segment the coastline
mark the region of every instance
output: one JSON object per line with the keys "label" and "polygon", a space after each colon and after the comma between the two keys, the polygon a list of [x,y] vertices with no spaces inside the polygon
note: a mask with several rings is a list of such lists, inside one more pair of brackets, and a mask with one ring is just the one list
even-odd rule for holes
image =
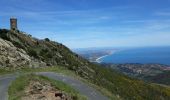
{"label": "coastline", "polygon": [[111,55],[115,53],[117,51],[113,51],[107,54],[97,58],[95,61],[95,62],[100,63],[102,62],[100,61],[101,59]]}
{"label": "coastline", "polygon": [[103,56],[102,56],[96,59],[95,62],[100,63],[102,62],[99,60],[110,55],[112,54],[108,54]]}

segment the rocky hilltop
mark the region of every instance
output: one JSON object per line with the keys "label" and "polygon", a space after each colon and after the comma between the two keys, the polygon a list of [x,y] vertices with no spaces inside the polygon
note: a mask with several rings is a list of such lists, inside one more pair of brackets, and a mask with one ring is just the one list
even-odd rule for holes
{"label": "rocky hilltop", "polygon": [[45,67],[52,66],[56,65],[65,66],[70,69],[73,70],[87,78],[89,77],[87,73],[95,72],[90,68],[88,67],[90,63],[72,52],[68,48],[61,44],[53,41],[51,41],[47,38],[43,40],[41,40],[34,38],[30,35],[27,34],[23,32],[17,31],[12,31],[4,29],[1,29],[0,32],[0,45],[1,49],[0,56],[0,67],[8,68],[12,68],[33,67]]}

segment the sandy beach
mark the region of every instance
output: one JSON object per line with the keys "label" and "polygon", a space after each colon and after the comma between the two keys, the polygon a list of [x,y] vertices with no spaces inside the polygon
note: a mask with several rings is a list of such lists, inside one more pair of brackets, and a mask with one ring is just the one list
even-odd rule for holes
{"label": "sandy beach", "polygon": [[100,57],[96,59],[96,62],[98,63],[102,62],[99,60],[110,55],[112,54],[107,54],[109,55],[105,55]]}
{"label": "sandy beach", "polygon": [[100,61],[101,59],[113,54],[114,53],[117,51],[113,51],[108,54],[103,56],[102,56],[98,58],[97,58],[95,62],[100,63],[102,62]]}

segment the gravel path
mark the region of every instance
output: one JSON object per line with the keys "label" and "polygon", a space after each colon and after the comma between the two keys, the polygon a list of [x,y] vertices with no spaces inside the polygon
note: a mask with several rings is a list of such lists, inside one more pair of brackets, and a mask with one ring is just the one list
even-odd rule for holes
{"label": "gravel path", "polygon": [[[99,92],[93,88],[82,82],[81,81],[69,76],[64,76],[66,75],[50,72],[40,72],[35,74],[41,75],[57,80],[62,81],[67,84],[68,84],[74,88],[78,91],[83,95],[87,97],[88,99],[89,100],[108,100],[108,98],[103,95]],[[7,99],[8,97],[8,88],[10,84],[16,77],[15,75],[6,75],[4,76],[0,76],[0,100],[9,100]]]}
{"label": "gravel path", "polygon": [[4,76],[0,76],[0,100],[9,100],[7,99],[8,97],[8,88],[10,84],[15,78],[17,76],[13,75],[6,75]]}
{"label": "gravel path", "polygon": [[68,84],[77,90],[83,95],[85,95],[88,99],[89,100],[108,100],[108,98],[104,96],[99,92],[95,90],[95,89],[80,81],[72,77],[66,76],[64,75],[51,72],[42,72],[37,74],[42,75],[43,75],[53,79],[62,81],[67,84]]}

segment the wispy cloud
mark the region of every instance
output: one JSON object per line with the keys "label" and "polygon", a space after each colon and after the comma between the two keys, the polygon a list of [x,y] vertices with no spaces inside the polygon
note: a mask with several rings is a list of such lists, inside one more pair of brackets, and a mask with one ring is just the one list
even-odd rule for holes
{"label": "wispy cloud", "polygon": [[125,23],[134,23],[132,24],[137,23],[145,23],[157,21],[154,19],[141,19],[135,20],[137,19],[133,20],[126,20],[122,22]]}
{"label": "wispy cloud", "polygon": [[155,14],[159,16],[170,16],[170,12],[156,12]]}
{"label": "wispy cloud", "polygon": [[[89,42],[90,43],[92,43],[95,45],[90,45],[92,47],[101,47],[101,45],[104,45],[106,47],[112,46],[113,47],[123,47],[125,46],[130,47],[128,46],[133,47],[150,46],[165,46],[170,44],[169,38],[170,36],[170,34],[161,35],[163,34],[161,33],[157,34],[153,35],[155,36],[147,34],[143,35],[143,34],[136,36],[131,36],[127,38],[128,37],[113,38],[115,39],[111,38],[107,39],[108,40],[101,41],[101,39],[95,39],[87,41],[85,40],[80,41],[82,42],[77,43],[76,41],[72,40],[68,42],[64,42],[67,46],[75,48],[77,48],[77,46],[78,44],[80,48],[83,48],[84,46],[89,47]],[[159,41],[162,40],[164,41]],[[155,44],[152,43],[154,42]]]}
{"label": "wispy cloud", "polygon": [[[163,6],[158,6],[161,8],[158,8],[154,5],[151,7],[145,3],[148,0],[140,1],[124,1],[124,3],[116,0],[78,0],[80,1],[74,0],[30,0],[29,2],[25,0],[1,0],[0,7],[1,19],[4,21],[9,20],[9,17],[14,16],[19,19],[19,29],[32,33],[32,35],[40,38],[44,38],[48,36],[50,39],[58,41],[63,43],[69,45],[69,47],[78,46],[76,47],[82,46],[86,47],[91,46],[101,46],[124,45],[136,45],[138,44],[143,45],[148,44],[144,41],[146,41],[151,44],[165,44],[169,43],[166,37],[168,37],[170,33],[170,12],[167,10],[161,10]],[[166,42],[162,42],[161,40],[166,40]],[[78,44],[77,41],[81,41]],[[161,42],[155,42],[160,40]],[[152,38],[154,38],[152,43]],[[156,5],[159,5],[158,2]]]}

